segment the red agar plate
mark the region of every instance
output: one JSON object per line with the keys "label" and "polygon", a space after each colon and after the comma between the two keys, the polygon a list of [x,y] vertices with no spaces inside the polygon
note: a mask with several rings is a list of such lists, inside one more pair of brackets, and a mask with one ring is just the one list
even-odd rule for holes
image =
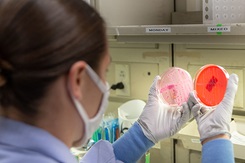
{"label": "red agar plate", "polygon": [[197,72],[194,83],[194,89],[196,90],[196,94],[199,99],[204,105],[209,106],[215,106],[219,104],[222,100],[224,96],[226,89],[229,76],[229,75],[226,70],[222,67],[217,65],[210,64],[204,66]]}
{"label": "red agar plate", "polygon": [[168,69],[165,73],[161,75],[161,79],[158,84],[157,89],[159,92],[160,97],[164,103],[173,106],[179,106],[188,100],[189,94],[193,89],[193,84],[192,79],[189,73],[186,71],[182,69],[177,67],[173,67],[173,68]]}

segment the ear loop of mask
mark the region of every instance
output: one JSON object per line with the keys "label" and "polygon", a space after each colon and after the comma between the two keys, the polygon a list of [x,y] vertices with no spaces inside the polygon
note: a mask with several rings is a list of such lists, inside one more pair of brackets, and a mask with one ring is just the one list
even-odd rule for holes
{"label": "ear loop of mask", "polygon": [[105,92],[109,91],[109,87],[108,83],[104,83],[100,78],[88,64],[86,67],[86,69],[90,77],[93,81],[98,87],[102,93],[107,93]]}
{"label": "ear loop of mask", "polygon": [[108,104],[109,92],[110,87],[109,86],[108,82],[104,83],[91,67],[88,65],[87,64],[86,69],[90,77],[93,81],[98,87],[102,93],[103,95],[100,105],[98,109],[99,109],[95,117],[94,117],[89,120],[93,122],[96,119],[97,115],[104,114],[104,112]]}
{"label": "ear loop of mask", "polygon": [[85,130],[85,132],[81,141],[82,144],[85,144],[87,141],[92,135],[95,130],[99,127],[99,123],[101,122],[103,115],[108,103],[109,91],[109,87],[108,83],[104,83],[89,65],[86,65],[86,70],[88,73],[88,74],[93,81],[98,87],[102,93],[103,95],[100,105],[100,106],[97,113],[94,117],[90,119],[87,114],[84,108],[80,102],[70,93],[75,106],[78,111],[81,118],[83,119],[85,127],[84,132]]}

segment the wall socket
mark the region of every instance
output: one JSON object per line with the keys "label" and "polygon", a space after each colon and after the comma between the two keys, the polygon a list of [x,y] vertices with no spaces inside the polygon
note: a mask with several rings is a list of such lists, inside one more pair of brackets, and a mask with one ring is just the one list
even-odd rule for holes
{"label": "wall socket", "polygon": [[115,64],[115,79],[116,83],[121,82],[124,84],[124,89],[117,89],[116,91],[116,95],[126,96],[130,96],[130,82],[129,65],[127,64]]}

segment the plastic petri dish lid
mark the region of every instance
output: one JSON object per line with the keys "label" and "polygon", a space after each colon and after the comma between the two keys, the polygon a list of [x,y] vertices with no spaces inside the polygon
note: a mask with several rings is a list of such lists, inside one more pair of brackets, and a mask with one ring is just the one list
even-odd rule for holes
{"label": "plastic petri dish lid", "polygon": [[166,104],[173,106],[179,106],[188,100],[189,94],[193,89],[193,84],[192,79],[189,73],[183,69],[177,67],[173,67],[169,69],[166,72],[161,75],[161,80],[158,82],[157,89],[160,96],[160,99]]}
{"label": "plastic petri dish lid", "polygon": [[224,96],[226,89],[229,76],[229,75],[226,70],[222,67],[217,65],[211,64],[203,66],[203,67],[198,71],[194,80],[194,90],[196,90],[196,95],[200,102],[207,106],[215,106],[219,104],[222,100]]}

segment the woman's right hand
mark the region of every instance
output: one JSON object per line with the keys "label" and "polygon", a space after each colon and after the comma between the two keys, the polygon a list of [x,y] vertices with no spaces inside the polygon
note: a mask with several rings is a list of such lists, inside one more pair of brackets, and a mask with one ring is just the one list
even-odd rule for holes
{"label": "woman's right hand", "polygon": [[191,106],[191,111],[198,124],[198,130],[200,135],[200,139],[202,143],[206,143],[207,141],[212,140],[218,138],[230,138],[229,127],[229,126],[231,119],[234,101],[235,95],[237,91],[238,83],[238,76],[235,74],[231,74],[228,81],[228,85],[227,86],[225,95],[223,99],[219,105],[215,107],[210,107],[204,106],[198,102],[194,95],[194,93],[192,92],[188,101],[189,106]]}

